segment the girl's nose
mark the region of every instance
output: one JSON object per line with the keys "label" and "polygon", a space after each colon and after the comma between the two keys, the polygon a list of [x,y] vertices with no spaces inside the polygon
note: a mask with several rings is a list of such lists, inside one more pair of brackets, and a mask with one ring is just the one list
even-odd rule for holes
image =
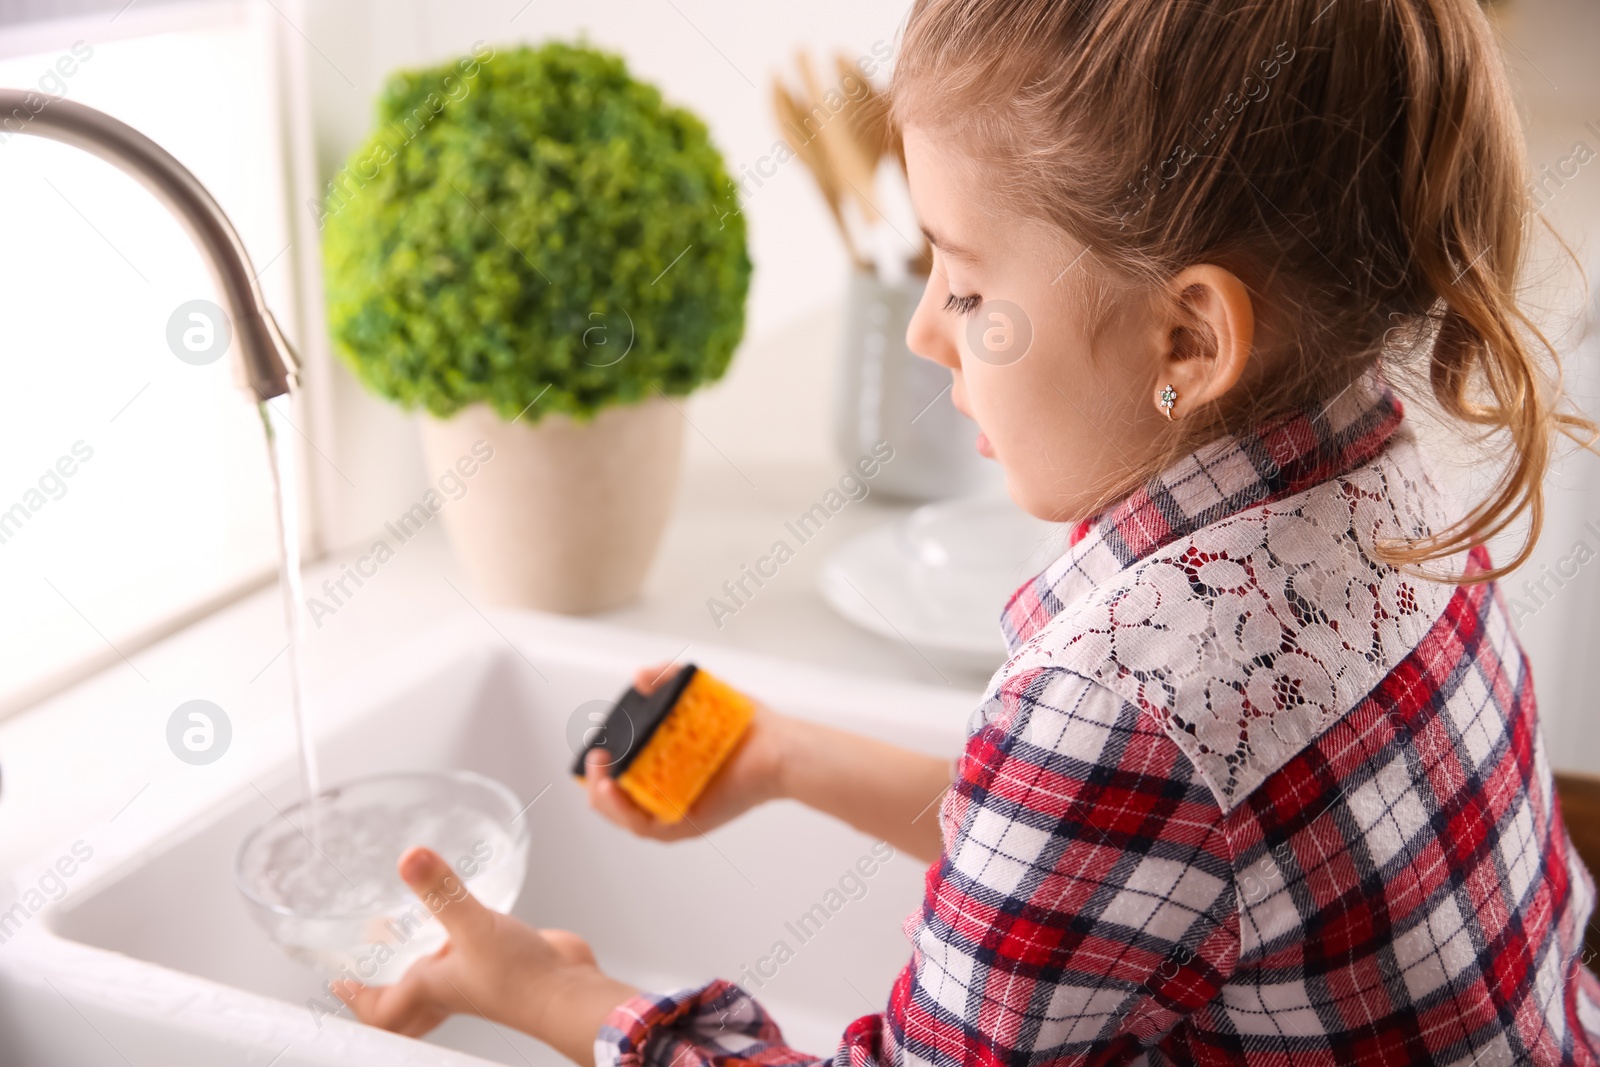
{"label": "girl's nose", "polygon": [[952,369],[959,368],[961,355],[948,328],[950,316],[943,314],[940,307],[942,286],[936,284],[931,276],[907,328],[906,343],[909,349],[917,355]]}

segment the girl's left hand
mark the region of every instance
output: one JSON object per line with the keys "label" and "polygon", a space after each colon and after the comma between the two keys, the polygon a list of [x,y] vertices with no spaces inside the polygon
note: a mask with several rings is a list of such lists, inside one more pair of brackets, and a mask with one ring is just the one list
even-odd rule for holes
{"label": "girl's left hand", "polygon": [[429,850],[415,847],[400,857],[399,874],[443,925],[451,938],[439,951],[414,963],[397,984],[371,988],[354,981],[335,983],[333,990],[363,1022],[415,1038],[429,1032],[454,1013],[470,1013],[516,1028],[542,1040],[579,1063],[591,1063],[593,1041],[606,1014],[637,991],[602,974],[588,945],[580,937],[563,930],[536,930],[475,900],[442,857]]}
{"label": "girl's left hand", "polygon": [[[788,720],[756,701],[755,713],[743,737],[681,821],[665,824],[636,804],[614,781],[606,768],[607,753],[602,749],[592,750],[585,759],[585,783],[591,807],[612,822],[639,836],[669,842],[703,834],[736,818],[752,808],[782,795],[780,773]],[[683,668],[667,663],[638,669],[634,679],[634,687],[647,696]]]}

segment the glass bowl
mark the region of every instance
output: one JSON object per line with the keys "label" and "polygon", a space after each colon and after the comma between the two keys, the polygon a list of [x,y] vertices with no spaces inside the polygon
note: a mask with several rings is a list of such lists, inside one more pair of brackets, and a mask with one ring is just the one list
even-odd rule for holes
{"label": "glass bowl", "polygon": [[446,939],[444,928],[397,874],[397,860],[410,846],[426,846],[443,856],[472,894],[489,907],[505,913],[516,902],[526,873],[528,837],[526,820],[517,819],[522,805],[513,791],[493,780],[467,771],[417,772],[378,775],[344,782],[316,796],[308,822],[303,802],[269,818],[244,838],[235,861],[235,881],[253,917],[288,955],[332,977],[355,978],[370,985],[395,982],[414,961],[438,949]]}

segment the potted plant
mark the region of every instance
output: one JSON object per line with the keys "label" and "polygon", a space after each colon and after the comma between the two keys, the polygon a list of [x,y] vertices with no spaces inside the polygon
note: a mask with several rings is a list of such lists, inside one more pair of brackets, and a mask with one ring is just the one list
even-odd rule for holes
{"label": "potted plant", "polygon": [[329,324],[336,349],[367,387],[409,409],[421,408],[425,456],[434,473],[474,468],[461,499],[436,499],[465,570],[493,602],[568,612],[598,611],[636,597],[664,529],[677,484],[684,421],[672,400],[722,376],[742,335],[750,266],[735,187],[701,120],[630,75],[620,56],[560,42],[496,53],[485,47],[452,64],[393,75],[378,101],[378,127],[330,185],[323,217]]}

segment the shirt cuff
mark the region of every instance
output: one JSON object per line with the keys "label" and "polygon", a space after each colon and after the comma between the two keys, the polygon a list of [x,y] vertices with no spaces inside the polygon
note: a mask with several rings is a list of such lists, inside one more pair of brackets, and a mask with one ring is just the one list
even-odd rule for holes
{"label": "shirt cuff", "polygon": [[730,1059],[750,1059],[762,1050],[783,1045],[779,1027],[747,992],[720,978],[704,985],[661,994],[641,993],[617,1006],[604,1020],[594,1042],[595,1067],[683,1067],[687,1064],[709,1064]]}

